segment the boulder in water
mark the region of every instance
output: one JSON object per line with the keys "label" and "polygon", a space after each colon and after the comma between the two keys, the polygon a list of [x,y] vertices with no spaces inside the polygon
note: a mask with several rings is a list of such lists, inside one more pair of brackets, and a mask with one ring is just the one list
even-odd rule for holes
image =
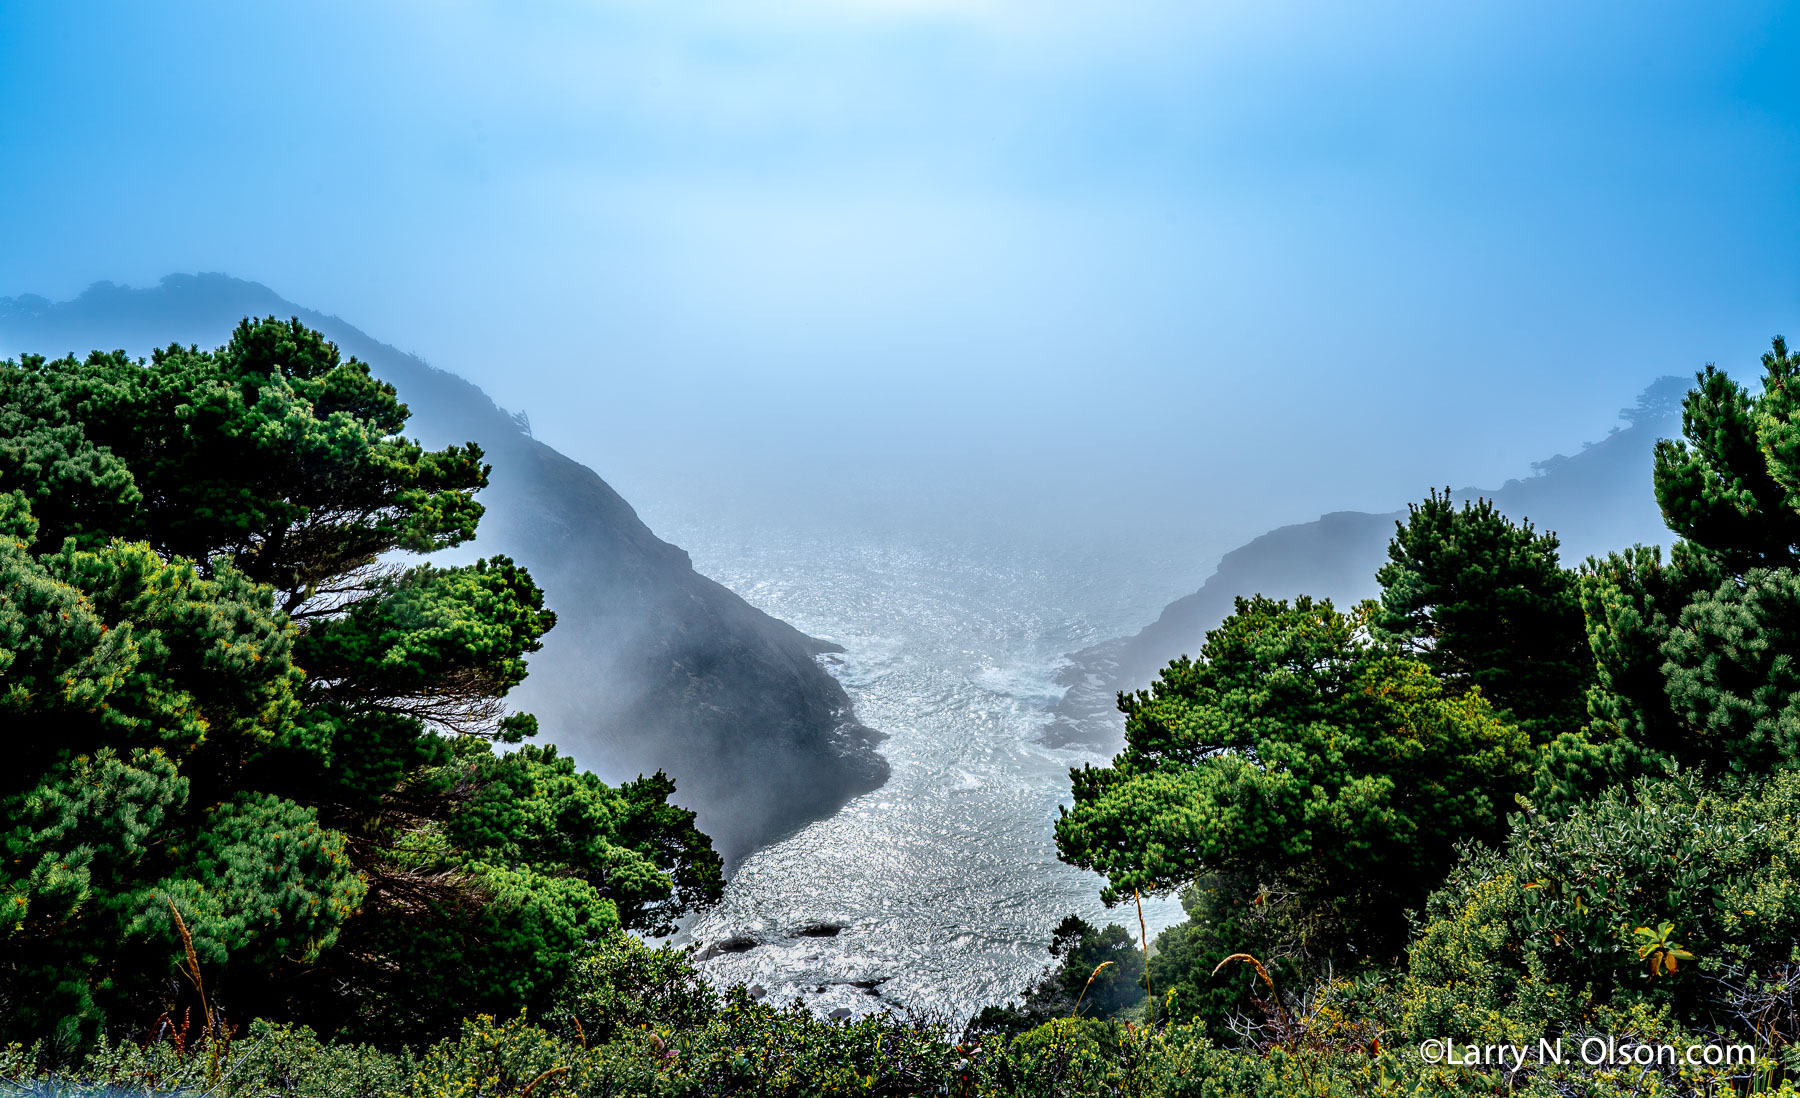
{"label": "boulder in water", "polygon": [[708,945],[696,955],[695,961],[702,962],[724,954],[744,953],[761,944],[757,939],[741,936],[733,936]]}

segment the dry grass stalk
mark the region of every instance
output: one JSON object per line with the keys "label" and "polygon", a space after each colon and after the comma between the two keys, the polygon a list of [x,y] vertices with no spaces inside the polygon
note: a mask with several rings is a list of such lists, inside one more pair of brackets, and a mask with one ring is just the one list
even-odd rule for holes
{"label": "dry grass stalk", "polygon": [[1154,1026],[1156,1019],[1156,1001],[1149,977],[1150,954],[1148,946],[1147,929],[1142,910],[1141,899],[1138,890],[1134,888],[1134,900],[1140,925],[1140,935],[1145,961],[1144,985],[1149,1006],[1150,1022]]}
{"label": "dry grass stalk", "polygon": [[1115,962],[1107,961],[1097,966],[1084,984],[1082,991],[1079,995],[1072,1013],[1073,1016],[1079,1016],[1079,1008],[1088,989],[1101,970]]}
{"label": "dry grass stalk", "polygon": [[173,900],[172,896],[165,895],[165,899],[172,914],[185,951],[185,966],[184,973],[193,985],[200,998],[205,1022],[205,1032],[210,1036],[214,1031],[213,1016],[204,991],[203,982],[192,937],[179,910]]}
{"label": "dry grass stalk", "polygon": [[1235,953],[1223,959],[1214,969],[1212,975],[1216,975],[1229,964],[1235,961],[1242,961],[1251,965],[1269,990],[1284,1031],[1291,1036],[1295,1034],[1295,1028],[1291,1019],[1288,1015],[1279,993],[1276,989],[1272,979],[1261,962],[1252,955],[1245,953]]}

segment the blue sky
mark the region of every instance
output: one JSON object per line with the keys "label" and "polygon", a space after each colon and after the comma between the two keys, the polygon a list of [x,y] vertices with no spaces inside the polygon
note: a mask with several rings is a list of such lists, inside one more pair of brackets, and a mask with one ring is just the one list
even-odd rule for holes
{"label": "blue sky", "polygon": [[1340,508],[1392,509],[1434,484],[1494,484],[1603,433],[1645,382],[1713,361],[1746,372],[1777,330],[1800,336],[1800,8],[1770,4],[1365,3],[1333,4],[1030,0],[592,0],[528,4],[441,1],[405,4],[9,4],[0,10],[1,292],[66,297],[98,278],[143,285],[169,272],[217,270],[253,279],[471,378],[648,510],[694,508],[775,523],[967,521],[1029,539],[1148,539],[1212,554],[1273,524]]}

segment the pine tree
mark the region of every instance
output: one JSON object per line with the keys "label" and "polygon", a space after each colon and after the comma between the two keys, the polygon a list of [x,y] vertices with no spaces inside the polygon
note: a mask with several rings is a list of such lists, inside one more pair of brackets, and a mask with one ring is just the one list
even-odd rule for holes
{"label": "pine tree", "polygon": [[[397,564],[397,554],[450,548],[474,536],[488,470],[473,444],[429,451],[400,435],[408,415],[393,389],[302,324],[247,320],[216,353],[170,346],[142,362],[117,353],[0,364],[0,710],[13,737],[13,765],[0,783],[0,987],[6,1036],[75,1038],[104,1024],[129,1031],[205,995],[240,1018],[259,1013],[389,1039],[437,1033],[463,1013],[543,1004],[583,943],[631,927],[662,929],[687,906],[719,895],[718,859],[663,775],[611,789],[546,748],[496,756],[491,744],[524,740],[537,724],[503,703],[556,619],[527,573],[501,556],[458,568]],[[174,980],[198,964],[205,989]]]}
{"label": "pine tree", "polygon": [[1800,359],[1790,354],[1784,340],[1776,336],[1771,352],[1763,355],[1763,393],[1752,396],[1716,366],[1707,365],[1683,404],[1683,439],[1659,441],[1655,455],[1654,481],[1657,499],[1670,530],[1716,557],[1725,570],[1739,574],[1753,568],[1793,567],[1800,544],[1800,424],[1795,424],[1795,381]]}
{"label": "pine tree", "polygon": [[1108,904],[1140,892],[1164,892],[1208,875],[1236,876],[1253,891],[1265,885],[1340,914],[1340,949],[1355,946],[1366,955],[1394,943],[1402,913],[1442,877],[1460,840],[1501,833],[1504,815],[1530,775],[1531,748],[1523,732],[1498,718],[1482,696],[1451,691],[1422,663],[1367,635],[1365,610],[1353,617],[1304,597],[1291,604],[1260,598],[1238,601],[1236,612],[1207,637],[1199,660],[1174,660],[1149,691],[1120,697],[1126,723],[1126,749],[1107,767],[1072,770],[1074,800],[1056,826],[1062,860],[1104,874]]}
{"label": "pine tree", "polygon": [[1658,443],[1654,473],[1657,498],[1670,528],[1681,536],[1665,563],[1656,552],[1640,548],[1589,563],[1580,584],[1599,672],[1589,705],[1595,720],[1581,735],[1566,737],[1551,749],[1539,795],[1556,800],[1676,764],[1754,775],[1800,762],[1800,615],[1800,423],[1796,422],[1800,360],[1778,336],[1763,360],[1762,392],[1754,395],[1709,364],[1683,403],[1683,439]]}
{"label": "pine tree", "polygon": [[1501,715],[1517,723],[1539,743],[1585,724],[1585,693],[1594,673],[1574,574],[1560,567],[1556,535],[1536,532],[1529,521],[1514,525],[1486,499],[1456,507],[1447,490],[1413,506],[1389,546],[1389,562],[1376,575],[1383,591],[1372,624],[1377,631],[1403,645],[1455,690],[1479,689]]}

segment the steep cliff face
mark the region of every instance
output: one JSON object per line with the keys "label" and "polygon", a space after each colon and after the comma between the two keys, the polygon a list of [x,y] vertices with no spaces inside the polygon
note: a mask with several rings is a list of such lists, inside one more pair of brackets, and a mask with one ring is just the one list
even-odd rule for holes
{"label": "steep cliff face", "polygon": [[382,343],[340,320],[295,306],[259,284],[214,275],[172,276],[149,290],[98,284],[73,300],[56,304],[35,296],[0,300],[0,355],[84,353],[95,347],[143,352],[172,341],[217,346],[242,316],[295,316],[323,332],[394,385],[414,414],[407,431],[433,446],[473,440],[483,446],[494,469],[479,539],[467,556],[505,553],[528,567],[558,614],[558,623],[513,701],[541,718],[543,735],[610,780],[664,768],[729,862],[887,780],[887,765],[874,748],[881,735],[857,723],[842,687],[822,668],[818,657],[838,649],[765,614],[694,570],[685,551],[654,536],[627,502],[592,471],[540,442],[475,386]]}
{"label": "steep cliff face", "polygon": [[[1134,636],[1101,643],[1073,654],[1058,679],[1067,689],[1045,738],[1053,744],[1085,743],[1109,747],[1121,738],[1124,726],[1114,704],[1118,691],[1146,688],[1172,658],[1198,653],[1206,634],[1233,611],[1235,597],[1259,594],[1286,600],[1305,593],[1345,606],[1380,593],[1374,574],[1386,562],[1386,548],[1407,512],[1403,508],[1391,513],[1338,512],[1271,531],[1226,554],[1201,589],[1168,605],[1157,620]],[[1603,441],[1538,464],[1536,474],[1490,491],[1467,489],[1454,493],[1459,498],[1489,497],[1506,515],[1558,533],[1564,565],[1636,543],[1665,544],[1670,539],[1654,500],[1651,475],[1654,441],[1679,432],[1679,400],[1689,381],[1665,377],[1646,389],[1637,406],[1622,413],[1626,423]]]}

